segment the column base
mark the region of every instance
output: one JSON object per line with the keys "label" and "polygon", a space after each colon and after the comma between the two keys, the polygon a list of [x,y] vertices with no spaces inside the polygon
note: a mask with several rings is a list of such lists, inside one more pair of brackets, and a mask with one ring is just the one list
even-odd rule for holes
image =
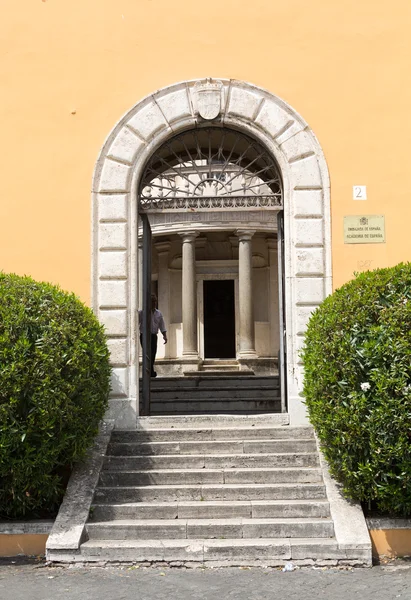
{"label": "column base", "polygon": [[181,360],[184,366],[184,372],[195,372],[199,370],[200,366],[200,362],[201,362],[199,357],[198,354],[194,353],[183,353],[182,359]]}
{"label": "column base", "polygon": [[278,362],[276,358],[268,357],[256,357],[252,358],[239,358],[238,361],[240,371],[253,373],[257,376],[278,376]]}
{"label": "column base", "polygon": [[255,350],[248,350],[244,351],[241,351],[237,353],[237,358],[240,362],[243,359],[254,359],[258,358],[258,356]]}
{"label": "column base", "polygon": [[240,371],[249,371],[253,373],[256,371],[254,369],[257,357],[256,353],[253,354],[249,352],[244,352],[242,353],[238,353],[237,359],[239,366]]}

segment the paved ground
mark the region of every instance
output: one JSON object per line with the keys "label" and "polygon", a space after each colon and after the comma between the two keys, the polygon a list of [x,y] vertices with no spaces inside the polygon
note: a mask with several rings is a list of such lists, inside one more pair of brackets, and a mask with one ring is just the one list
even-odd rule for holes
{"label": "paved ground", "polygon": [[31,564],[8,564],[3,561],[0,565],[0,600],[172,600],[307,600],[391,600],[397,598],[411,600],[411,564],[399,562],[383,567],[368,569],[338,570],[300,569],[292,572],[270,569],[238,569],[184,570],[155,568],[111,567],[63,568],[45,567],[43,563]]}

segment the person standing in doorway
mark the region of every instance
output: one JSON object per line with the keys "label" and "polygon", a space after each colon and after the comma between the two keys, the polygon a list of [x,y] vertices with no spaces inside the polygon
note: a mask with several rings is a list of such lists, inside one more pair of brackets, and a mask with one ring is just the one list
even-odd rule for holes
{"label": "person standing in doorway", "polygon": [[[151,294],[151,364],[150,362],[151,369],[151,377],[157,377],[157,373],[154,369],[154,365],[156,356],[157,348],[158,331],[160,331],[163,336],[164,344],[167,344],[167,333],[163,315],[157,308],[157,298],[155,294]],[[142,344],[143,310],[139,310],[140,343]]]}

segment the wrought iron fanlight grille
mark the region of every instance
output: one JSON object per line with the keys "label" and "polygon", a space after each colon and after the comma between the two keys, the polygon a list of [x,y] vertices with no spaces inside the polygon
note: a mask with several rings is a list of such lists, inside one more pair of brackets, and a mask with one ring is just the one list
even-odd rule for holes
{"label": "wrought iron fanlight grille", "polygon": [[261,145],[245,134],[230,129],[209,127],[187,131],[172,138],[162,145],[150,158],[141,181],[139,197],[141,211],[172,210],[205,210],[226,208],[241,209],[249,207],[278,208],[282,206],[282,185],[279,169],[275,161]]}

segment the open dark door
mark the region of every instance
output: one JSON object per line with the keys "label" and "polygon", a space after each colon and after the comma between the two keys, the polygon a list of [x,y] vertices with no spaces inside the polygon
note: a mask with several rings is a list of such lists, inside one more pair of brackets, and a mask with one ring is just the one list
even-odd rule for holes
{"label": "open dark door", "polygon": [[281,400],[281,412],[287,412],[287,357],[286,334],[285,296],[284,238],[284,212],[280,211],[277,216],[277,230],[278,252],[278,277],[279,299],[279,319],[280,347],[278,360]]}
{"label": "open dark door", "polygon": [[234,280],[206,280],[203,285],[204,295],[204,358],[230,359],[234,359],[236,355],[235,342],[235,303]]}
{"label": "open dark door", "polygon": [[151,366],[150,362],[151,352],[151,260],[152,234],[148,216],[147,214],[141,214],[143,229],[143,310],[142,335],[142,350],[143,354],[142,367],[142,414],[146,416],[150,414],[150,388]]}

